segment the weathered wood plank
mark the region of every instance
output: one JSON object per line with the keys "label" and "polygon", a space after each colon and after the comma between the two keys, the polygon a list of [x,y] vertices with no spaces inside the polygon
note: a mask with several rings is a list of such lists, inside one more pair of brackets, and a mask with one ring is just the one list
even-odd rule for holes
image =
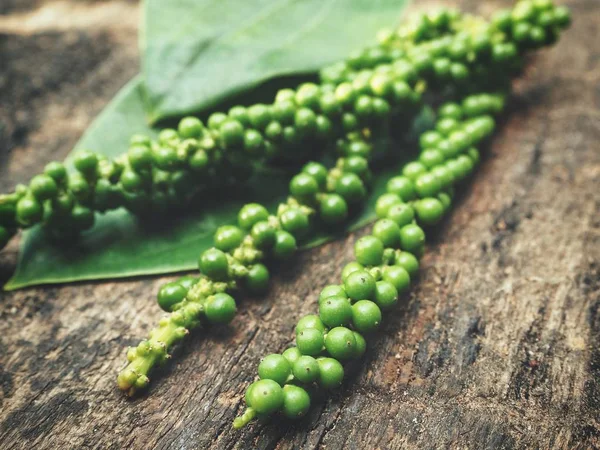
{"label": "weathered wood plank", "polygon": [[[422,275],[412,293],[389,318],[363,364],[358,365],[341,391],[315,407],[307,419],[292,426],[282,421],[234,432],[230,422],[241,409],[243,388],[252,380],[260,357],[290,345],[296,318],[315,307],[318,290],[336,280],[343,264],[350,259],[355,236],[303,253],[292,267],[281,269],[267,298],[245,300],[232,327],[194,334],[177,352],[172,365],[155,375],[148,396],[127,400],[115,388],[115,375],[124,362],[124,348],[145,335],[161,315],[153,299],[164,278],[29,289],[13,293],[0,293],[0,443],[2,448],[201,448],[552,448],[590,448],[600,446],[600,309],[600,194],[600,112],[600,4],[594,0],[573,0],[574,26],[555,48],[538,55],[518,84],[510,108],[472,185],[463,193],[451,217],[440,227],[424,259]],[[134,28],[105,22],[82,29],[0,36],[0,53],[7,73],[2,75],[0,118],[5,124],[0,159],[0,189],[27,179],[50,159],[62,157],[100,108],[137,69]],[[0,255],[0,277],[6,278],[15,265],[16,244]],[[486,14],[505,2],[491,2],[480,9]],[[479,5],[468,2],[465,7],[472,10]]]}

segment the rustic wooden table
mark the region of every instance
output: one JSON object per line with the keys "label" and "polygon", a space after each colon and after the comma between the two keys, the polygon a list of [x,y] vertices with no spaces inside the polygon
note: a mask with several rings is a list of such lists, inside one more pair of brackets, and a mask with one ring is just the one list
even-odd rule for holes
{"label": "rustic wooden table", "polygon": [[[278,273],[268,297],[242,303],[238,317],[230,327],[207,335],[196,332],[177,352],[172,365],[155,375],[148,395],[129,401],[115,387],[115,376],[124,363],[124,349],[146,335],[161,314],[153,299],[158,288],[168,277],[26,289],[0,295],[0,449],[161,448],[295,448],[591,448],[600,446],[600,258],[600,1],[571,0],[575,24],[555,48],[541,52],[516,84],[510,109],[474,181],[428,248],[421,276],[409,299],[387,319],[381,334],[364,361],[340,391],[314,408],[306,420],[294,425],[283,422],[252,426],[240,433],[231,429],[231,421],[243,408],[242,395],[262,355],[283,350],[291,343],[293,326],[301,314],[314,309],[318,292],[324,285],[335,281],[343,264],[351,258],[354,236],[302,253],[296,265]],[[81,133],[117,90],[139,70],[136,43],[138,4],[121,0],[98,1],[3,1],[0,7],[0,192],[28,179],[50,160],[63,158]],[[16,263],[17,241],[0,254],[0,282],[8,278]],[[487,14],[508,1],[464,2],[459,6]]]}

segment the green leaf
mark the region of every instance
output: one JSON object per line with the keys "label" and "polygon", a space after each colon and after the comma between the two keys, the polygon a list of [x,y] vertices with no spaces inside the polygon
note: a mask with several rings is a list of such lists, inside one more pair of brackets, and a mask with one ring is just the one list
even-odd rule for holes
{"label": "green leaf", "polygon": [[395,24],[408,0],[186,0],[168,2],[162,0],[147,0],[145,4],[143,35],[141,39],[143,54],[143,71],[146,82],[149,120],[154,123],[160,119],[207,110],[238,93],[278,76],[314,72],[325,65],[343,59],[352,51],[374,42],[376,33],[379,29]]}

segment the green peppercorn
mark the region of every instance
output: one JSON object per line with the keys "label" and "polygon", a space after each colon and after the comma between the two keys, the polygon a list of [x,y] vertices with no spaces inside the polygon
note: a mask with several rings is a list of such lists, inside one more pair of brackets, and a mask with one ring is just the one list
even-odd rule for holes
{"label": "green peppercorn", "polygon": [[[368,333],[378,328],[381,322],[382,316],[380,308],[373,301],[367,300],[361,300],[352,305],[351,311],[352,323],[357,330],[362,333]],[[327,345],[327,338],[326,340],[326,347]]]}
{"label": "green peppercorn", "polygon": [[363,270],[364,268],[362,265],[355,261],[352,261],[344,266],[341,276],[343,281],[345,282],[348,276],[352,273],[356,271]]}
{"label": "green peppercorn", "polygon": [[30,226],[40,221],[43,216],[43,206],[36,198],[31,195],[26,195],[19,200],[16,206],[16,217],[18,222],[24,226]]}
{"label": "green peppercorn", "polygon": [[362,181],[359,176],[353,173],[346,173],[337,180],[335,187],[336,193],[343,197],[345,201],[351,204],[361,201],[366,196],[366,189]]}
{"label": "green peppercorn", "polygon": [[375,280],[373,277],[368,271],[359,269],[350,273],[344,281],[344,289],[349,297],[354,300],[369,299],[373,298],[375,287]]}
{"label": "green peppercorn", "polygon": [[352,309],[348,299],[344,296],[332,296],[319,303],[319,315],[323,323],[329,328],[348,324],[352,315]]}
{"label": "green peppercorn", "polygon": [[77,153],[74,158],[73,162],[76,169],[80,172],[87,178],[89,178],[95,175],[98,164],[98,157],[95,153],[86,150],[82,150]]}
{"label": "green peppercorn", "polygon": [[161,309],[168,312],[172,311],[173,306],[179,303],[184,300],[187,294],[188,290],[183,287],[180,283],[176,282],[171,282],[163,285],[160,289],[157,297],[158,303]]}
{"label": "green peppercorn", "polygon": [[184,139],[193,138],[197,138],[201,137],[204,131],[204,125],[198,118],[194,117],[185,117],[181,119],[178,125],[178,132],[180,136]]}
{"label": "green peppercorn", "polygon": [[229,264],[226,256],[224,252],[215,248],[211,248],[202,253],[199,259],[199,270],[208,277],[214,280],[221,281],[227,280],[229,276]]}
{"label": "green peppercorn", "polygon": [[404,251],[398,254],[395,261],[396,265],[400,266],[406,270],[412,278],[418,274],[419,263],[417,259],[414,254]]}
{"label": "green peppercorn", "polygon": [[339,285],[329,285],[323,288],[319,296],[319,303],[324,300],[330,297],[336,297],[340,296],[346,298],[347,296],[343,286]]}
{"label": "green peppercorn", "polygon": [[255,203],[250,203],[242,207],[238,215],[238,221],[239,227],[245,230],[249,230],[253,227],[256,222],[267,220],[269,216],[268,212],[265,207],[259,204]]}
{"label": "green peppercorn", "polygon": [[286,210],[281,214],[280,219],[281,225],[284,230],[290,233],[295,237],[301,237],[305,235],[309,228],[309,224],[308,217],[303,211],[298,208],[293,207]]}
{"label": "green peppercorn", "polygon": [[408,204],[400,203],[402,204],[393,205],[388,211],[386,217],[396,223],[400,227],[410,224],[414,219],[414,211],[413,207]]}
{"label": "green peppercorn", "polygon": [[249,406],[261,414],[270,414],[279,410],[284,405],[284,392],[280,385],[274,381],[269,379],[263,379],[265,380],[260,380],[255,383],[248,398],[249,402],[248,401]]}
{"label": "green peppercorn", "polygon": [[207,299],[204,311],[207,319],[212,323],[222,323],[222,324],[231,322],[236,312],[236,304],[234,298],[225,293],[217,293]]}
{"label": "green peppercorn", "polygon": [[337,194],[329,194],[327,195],[323,195],[319,200],[319,216],[324,223],[328,225],[336,225],[345,221],[348,216],[348,206],[346,200],[341,196]]}
{"label": "green peppercorn", "polygon": [[325,341],[325,348],[332,357],[338,360],[343,360],[351,358],[355,355],[356,340],[352,331],[345,327],[334,327],[326,334]]}
{"label": "green peppercorn", "polygon": [[322,351],[324,343],[324,339],[323,332],[319,330],[312,328],[306,328],[296,334],[296,345],[303,355],[307,355],[314,356],[318,355]]}
{"label": "green peppercorn", "polygon": [[385,266],[383,269],[383,280],[391,284],[396,290],[398,294],[404,293],[409,289],[410,285],[410,276],[407,270],[399,265],[394,265],[392,266]]}
{"label": "green peppercorn", "polygon": [[[318,358],[317,362],[319,366],[319,375],[318,382],[320,386],[326,389],[334,389],[339,387],[343,381],[344,373],[343,367],[335,358]],[[354,338],[355,344],[357,340]]]}
{"label": "green peppercorn", "polygon": [[47,164],[44,170],[44,173],[49,176],[58,184],[64,184],[67,178],[67,172],[65,167],[62,163],[56,162],[52,162]]}
{"label": "green peppercorn", "polygon": [[230,252],[241,244],[244,238],[244,234],[242,230],[238,227],[231,225],[225,225],[218,228],[214,236],[214,243],[216,248],[224,252]]}
{"label": "green peppercorn", "polygon": [[378,198],[375,204],[375,211],[378,217],[382,218],[386,217],[391,207],[402,203],[402,199],[398,195],[394,193],[387,193],[378,197]]}
{"label": "green peppercorn", "polygon": [[293,366],[296,361],[303,355],[297,347],[292,347],[287,349],[281,354],[288,360],[288,362]]}
{"label": "green peppercorn", "polygon": [[44,174],[35,176],[30,183],[30,190],[35,198],[42,202],[46,200],[54,198],[58,192],[58,188],[56,183],[54,179],[48,175]]}
{"label": "green peppercorn", "polygon": [[325,330],[325,327],[320,317],[316,315],[312,314],[311,315],[307,315],[301,318],[298,322],[295,329],[296,333],[300,333],[302,331],[306,329],[318,329],[322,334]]}
{"label": "green peppercorn", "polygon": [[315,381],[319,378],[319,365],[315,358],[307,355],[302,355],[293,363],[292,372],[296,379],[303,383],[311,383]]}
{"label": "green peppercorn", "polygon": [[288,384],[283,387],[284,399],[282,409],[285,416],[290,419],[298,419],[304,416],[310,408],[310,397],[307,391],[301,387]]}
{"label": "green peppercorn", "polygon": [[437,224],[443,216],[444,212],[444,207],[440,201],[436,198],[432,198],[428,197],[418,201],[416,204],[415,208],[419,222],[425,225],[429,225],[429,226]]}
{"label": "green peppercorn", "polygon": [[268,289],[270,276],[267,267],[264,265],[259,263],[251,266],[248,271],[245,281],[245,286],[251,294],[261,294],[265,293]]}
{"label": "green peppercorn", "polygon": [[441,189],[441,185],[439,181],[435,175],[431,173],[423,173],[416,178],[414,185],[418,195],[422,198],[427,197],[431,197],[437,194]]}
{"label": "green peppercorn", "polygon": [[404,285],[398,276],[394,277],[395,274],[391,274],[390,277],[394,279],[394,283],[386,280],[377,281],[374,300],[377,304],[382,310],[386,310],[391,308],[397,304],[398,298],[398,290],[396,289],[396,285]]}
{"label": "green peppercorn", "polygon": [[400,236],[401,248],[410,252],[417,251],[421,251],[422,248],[425,242],[425,234],[421,228],[417,225],[413,224],[409,224],[402,227],[400,231]]}
{"label": "green peppercorn", "polygon": [[258,373],[260,378],[263,379],[273,380],[280,385],[283,386],[292,372],[292,367],[285,357],[279,354],[272,354],[265,356],[258,367]]}
{"label": "green peppercorn", "polygon": [[356,241],[354,248],[354,254],[357,261],[364,266],[375,266],[381,264],[384,250],[384,246],[381,240],[374,236],[365,236]]}

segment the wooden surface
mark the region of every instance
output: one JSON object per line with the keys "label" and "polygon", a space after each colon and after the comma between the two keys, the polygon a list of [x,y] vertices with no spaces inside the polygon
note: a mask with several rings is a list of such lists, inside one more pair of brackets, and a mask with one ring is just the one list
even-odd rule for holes
{"label": "wooden surface", "polygon": [[[195,334],[176,352],[172,365],[153,376],[149,394],[134,400],[125,399],[115,386],[115,376],[125,361],[125,346],[137,343],[162,315],[154,300],[157,287],[169,277],[29,289],[0,295],[0,449],[128,449],[274,448],[283,449],[508,448],[598,448],[600,444],[600,298],[600,143],[600,1],[573,0],[574,25],[555,48],[538,54],[517,86],[509,111],[475,179],[428,248],[421,277],[411,295],[387,318],[381,334],[339,392],[314,407],[307,419],[292,426],[282,421],[233,432],[231,422],[243,406],[242,393],[253,377],[261,356],[283,350],[291,343],[294,324],[300,315],[316,309],[317,292],[327,283],[335,282],[344,263],[350,260],[355,236],[303,253],[292,267],[280,271],[267,298],[245,300],[230,328]],[[137,72],[136,27],[137,4],[124,1],[8,2],[0,9],[0,143],[0,189],[4,191],[40,170],[47,161],[65,156],[82,131],[120,87]],[[17,241],[0,254],[0,280],[6,280],[15,266]],[[503,2],[465,2],[460,6],[488,14]],[[49,20],[48,11],[61,12]]]}

